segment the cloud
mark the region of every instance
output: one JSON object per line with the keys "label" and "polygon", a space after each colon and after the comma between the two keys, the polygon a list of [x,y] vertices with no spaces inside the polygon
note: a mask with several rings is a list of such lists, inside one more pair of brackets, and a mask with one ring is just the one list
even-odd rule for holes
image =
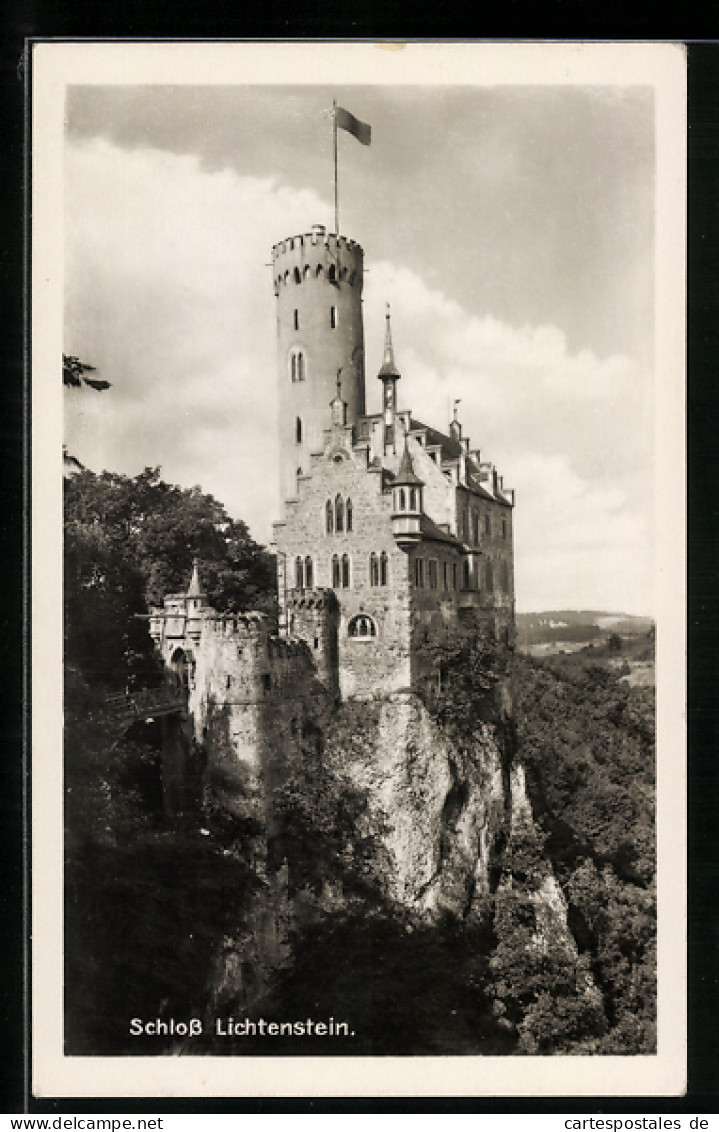
{"label": "cloud", "polygon": [[[69,450],[89,466],[135,474],[147,465],[161,465],[165,479],[209,490],[263,542],[269,538],[271,520],[279,515],[274,300],[268,263],[272,244],[328,215],[328,202],[309,189],[292,189],[271,177],[243,176],[230,169],[210,170],[193,157],[147,148],[127,151],[103,139],[69,141],[66,156],[66,351],[91,362],[112,385],[110,392],[66,391],[66,431]],[[651,574],[652,392],[650,377],[628,356],[600,358],[587,349],[572,353],[557,326],[512,326],[493,317],[472,314],[472,295],[458,303],[402,264],[370,260],[365,293],[368,411],[378,408],[385,301],[390,300],[396,356],[401,371],[400,402],[428,423],[444,427],[452,398],[461,398],[461,419],[473,442],[519,492],[516,517],[518,600],[521,608],[578,605],[646,610]]]}

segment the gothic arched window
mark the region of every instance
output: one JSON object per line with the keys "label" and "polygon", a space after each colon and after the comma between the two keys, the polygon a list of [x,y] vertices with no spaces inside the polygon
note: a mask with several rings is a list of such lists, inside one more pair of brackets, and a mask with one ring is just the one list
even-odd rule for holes
{"label": "gothic arched window", "polygon": [[370,560],[369,564],[370,568],[370,586],[379,586],[379,562],[376,554],[373,552],[370,556]]}
{"label": "gothic arched window", "polygon": [[338,555],[333,555],[332,560],[332,588],[339,588],[341,584],[341,578],[340,561]]}
{"label": "gothic arched window", "polygon": [[388,555],[383,551],[380,557],[380,585],[385,586],[388,584]]}
{"label": "gothic arched window", "polygon": [[308,589],[313,587],[313,563],[311,557],[308,555],[305,559],[305,585]]}
{"label": "gothic arched window", "polygon": [[348,555],[344,554],[342,557],[342,587],[347,589],[350,585],[350,563]]}
{"label": "gothic arched window", "polygon": [[295,587],[298,589],[304,589],[304,579],[303,562],[302,558],[298,556],[295,561]]}
{"label": "gothic arched window", "polygon": [[345,508],[346,518],[346,529],[348,532],[353,530],[353,515],[352,502],[349,497],[346,502]]}
{"label": "gothic arched window", "polygon": [[334,530],[334,510],[331,500],[327,500],[325,507],[325,518],[326,534],[332,534]]}
{"label": "gothic arched window", "polygon": [[338,533],[342,532],[344,529],[344,506],[342,498],[338,493],[335,500],[335,528]]}

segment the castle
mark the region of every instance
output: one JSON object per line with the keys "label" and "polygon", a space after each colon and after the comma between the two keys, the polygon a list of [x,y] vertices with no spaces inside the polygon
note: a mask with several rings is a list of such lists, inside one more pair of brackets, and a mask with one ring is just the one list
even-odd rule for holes
{"label": "castle", "polygon": [[434,678],[431,644],[483,626],[508,645],[514,635],[513,492],[463,433],[456,411],[446,434],[422,423],[403,407],[388,308],[381,369],[381,413],[366,414],[362,301],[364,252],[357,243],[315,225],[311,232],[284,239],[272,249],[273,283],[277,304],[280,470],[284,517],[274,524],[280,618],[278,632],[258,613],[224,618],[206,604],[196,563],[188,593],[167,596],[163,608],[151,611],[150,631],[166,663],[186,685],[197,740],[204,743],[218,766],[225,761],[267,770],[278,757],[305,741],[320,700],[332,705],[340,698],[371,698],[403,691],[419,692]]}

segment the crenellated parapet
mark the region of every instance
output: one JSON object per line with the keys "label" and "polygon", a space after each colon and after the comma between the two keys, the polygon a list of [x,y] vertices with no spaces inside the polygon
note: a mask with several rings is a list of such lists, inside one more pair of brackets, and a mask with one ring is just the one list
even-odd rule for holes
{"label": "crenellated parapet", "polygon": [[273,284],[276,296],[284,286],[289,288],[321,279],[328,282],[340,284],[344,283],[361,291],[363,282],[363,270],[364,254],[362,247],[354,240],[333,234],[327,234],[323,226],[317,224],[311,232],[287,238],[272,247]]}

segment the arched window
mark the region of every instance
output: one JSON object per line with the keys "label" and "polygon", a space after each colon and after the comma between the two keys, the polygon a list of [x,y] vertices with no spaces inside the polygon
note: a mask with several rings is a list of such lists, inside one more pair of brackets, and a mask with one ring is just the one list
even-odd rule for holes
{"label": "arched window", "polygon": [[311,557],[308,555],[305,559],[305,585],[308,589],[313,587],[313,563]]}
{"label": "arched window", "polygon": [[480,540],[479,531],[480,526],[479,519],[479,511],[475,508],[472,513],[473,537],[473,545],[478,545]]}
{"label": "arched window", "polygon": [[373,552],[370,556],[369,564],[370,572],[370,586],[379,586],[379,562],[376,554]]}
{"label": "arched window", "polygon": [[335,500],[335,528],[338,533],[341,533],[344,529],[344,505],[341,497],[338,493]]}
{"label": "arched window", "polygon": [[293,274],[295,284],[299,284],[301,281],[301,277],[300,272],[298,267],[295,267]]}
{"label": "arched window", "polygon": [[290,354],[290,374],[292,382],[305,381],[305,357],[303,351],[298,348],[293,348]]}
{"label": "arched window", "polygon": [[377,631],[374,620],[370,617],[364,614],[360,614],[351,619],[348,625],[348,636],[355,639],[366,639],[376,637]]}
{"label": "arched window", "polygon": [[404,488],[400,488],[399,493],[399,510],[406,510],[406,500]]}
{"label": "arched window", "polygon": [[303,562],[302,558],[298,556],[295,561],[295,587],[298,589],[304,589],[304,581]]}
{"label": "arched window", "polygon": [[332,534],[334,530],[334,513],[332,501],[327,499],[325,507],[325,516],[326,534]]}
{"label": "arched window", "polygon": [[332,560],[332,588],[339,588],[341,584],[341,576],[340,561],[338,555],[333,555]]}
{"label": "arched window", "polygon": [[414,512],[417,508],[417,492],[415,488],[410,488],[410,510]]}
{"label": "arched window", "polygon": [[494,583],[493,568],[492,563],[488,561],[486,564],[486,570],[485,574],[486,580],[486,587],[489,592],[493,592],[494,588]]}
{"label": "arched window", "polygon": [[388,584],[388,555],[383,551],[380,557],[380,585],[385,586]]}
{"label": "arched window", "polygon": [[288,269],[285,273],[284,278],[285,284],[289,283],[290,274]]}
{"label": "arched window", "polygon": [[305,265],[303,272],[303,277],[304,279],[308,279],[310,277],[311,273],[311,269],[309,265]]}
{"label": "arched window", "polygon": [[350,585],[350,563],[348,555],[344,554],[342,557],[342,587],[347,589]]}
{"label": "arched window", "polygon": [[353,527],[353,515],[352,502],[350,498],[348,498],[345,505],[346,527],[347,532],[352,531]]}
{"label": "arched window", "polygon": [[468,560],[465,560],[463,564],[463,586],[466,590],[470,588],[470,565]]}
{"label": "arched window", "polygon": [[303,429],[301,417],[297,417],[295,424],[295,436],[297,444],[301,444],[303,437]]}
{"label": "arched window", "polygon": [[316,269],[316,278],[320,278],[323,274],[323,268],[321,264],[319,264]]}

